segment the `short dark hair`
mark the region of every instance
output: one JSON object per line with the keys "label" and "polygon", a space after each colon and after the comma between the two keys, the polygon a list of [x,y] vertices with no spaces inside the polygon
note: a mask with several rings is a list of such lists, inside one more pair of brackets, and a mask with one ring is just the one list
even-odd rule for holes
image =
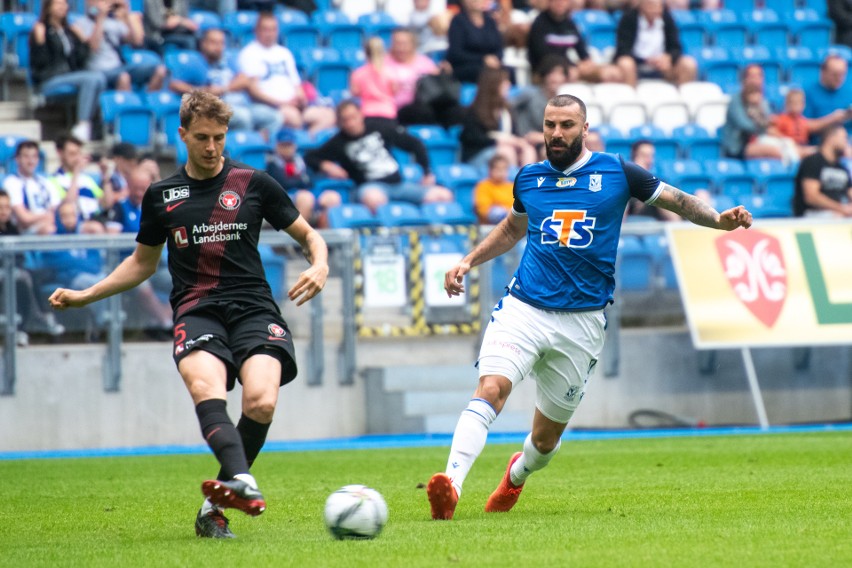
{"label": "short dark hair", "polygon": [[10,196],[8,192],[4,189],[0,189],[0,198],[10,198]]}
{"label": "short dark hair", "polygon": [[65,146],[70,143],[81,147],[85,144],[81,139],[69,133],[64,133],[66,134],[62,134],[56,138],[55,143],[56,149],[60,151],[64,150]]}
{"label": "short dark hair", "polygon": [[630,159],[631,161],[635,160],[636,155],[638,152],[640,147],[644,145],[650,145],[653,147],[654,145],[652,141],[648,139],[640,139],[631,144]]}
{"label": "short dark hair", "polygon": [[490,158],[487,163],[489,170],[493,168],[496,164],[502,162],[508,164],[509,162],[508,158],[502,154],[498,153]]}
{"label": "short dark hair", "polygon": [[581,99],[573,95],[567,94],[561,94],[553,97],[547,102],[547,106],[561,107],[565,107],[577,104],[580,108],[584,122],[586,119],[586,105]]}
{"label": "short dark hair", "polygon": [[18,157],[24,149],[34,149],[38,151],[40,150],[38,143],[32,140],[23,140],[17,144],[14,155],[14,157]]}
{"label": "short dark hair", "polygon": [[820,146],[826,143],[826,141],[834,135],[838,130],[843,130],[845,135],[846,130],[843,124],[836,124],[828,127],[823,131],[822,136],[820,140]]}
{"label": "short dark hair", "polygon": [[336,120],[339,121],[342,112],[345,108],[349,107],[353,107],[361,111],[361,106],[356,99],[349,98],[341,101],[336,107],[335,112]]}
{"label": "short dark hair", "polygon": [[120,142],[113,145],[110,151],[110,155],[114,158],[117,157],[129,160],[133,160],[138,158],[138,153],[137,149],[134,145],[127,142]]}

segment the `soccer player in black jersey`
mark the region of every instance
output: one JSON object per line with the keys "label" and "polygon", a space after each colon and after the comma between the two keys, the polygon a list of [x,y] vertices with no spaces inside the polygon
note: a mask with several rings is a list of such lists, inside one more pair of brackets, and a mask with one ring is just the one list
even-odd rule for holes
{"label": "soccer player in black jersey", "polygon": [[[321,292],[328,275],[327,248],[321,236],[300,216],[285,191],[265,173],[222,157],[231,109],[216,96],[198,90],[182,97],[179,132],[188,149],[188,162],[172,176],[150,186],[143,199],[141,221],[135,252],[102,281],[85,290],[57,289],[48,299],[55,309],[80,307],[137,286],[155,272],[164,243],[168,243],[168,262],[173,284],[170,301],[174,312],[174,360],[194,402],[203,435],[222,467],[216,480],[205,481],[201,487],[206,499],[196,518],[196,533],[202,537],[233,538],[222,509],[234,507],[252,516],[262,514],[266,504],[249,469],[265,441],[277,401],[279,388],[296,377],[296,366],[291,334],[266,281],[257,247],[261,225],[265,219],[277,230],[283,229],[301,245],[311,265],[287,293],[299,306]],[[226,412],[226,394],[238,379],[242,385],[242,415],[236,428]]]}

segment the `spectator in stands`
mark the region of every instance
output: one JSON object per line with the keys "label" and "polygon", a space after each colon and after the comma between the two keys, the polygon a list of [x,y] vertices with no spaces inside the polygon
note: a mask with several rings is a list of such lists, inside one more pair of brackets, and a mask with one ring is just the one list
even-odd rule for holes
{"label": "spectator in stands", "polygon": [[448,46],[448,30],[453,14],[446,10],[433,10],[431,0],[413,0],[413,8],[407,21],[408,29],[419,38],[418,47],[422,53],[440,52],[446,50]]}
{"label": "spectator in stands", "polygon": [[587,135],[585,143],[588,150],[594,152],[605,152],[605,142],[602,137],[599,130],[590,128]]}
{"label": "spectator in stands", "polygon": [[15,151],[15,159],[17,166],[17,172],[7,176],[3,182],[3,189],[10,201],[11,210],[16,221],[16,227],[25,233],[46,235],[55,233],[55,210],[61,200],[60,196],[48,179],[37,172],[40,159],[38,143],[30,140],[19,142]]}
{"label": "spectator in stands", "polygon": [[514,201],[513,190],[514,182],[508,178],[509,165],[508,160],[503,156],[497,153],[488,162],[488,177],[477,184],[474,189],[474,208],[478,219],[481,224],[487,224],[496,225],[510,213]]}
{"label": "spectator in stands", "polygon": [[410,29],[400,28],[393,31],[388,57],[385,62],[388,73],[395,79],[397,86],[394,96],[398,121],[402,124],[438,124],[447,127],[461,122],[464,112],[458,100],[423,101],[417,94],[417,81],[425,75],[438,75],[439,69],[432,59],[418,52],[415,35]]}
{"label": "spectator in stands", "polygon": [[771,118],[772,127],[777,134],[793,141],[796,145],[800,157],[804,157],[813,153],[816,149],[808,144],[810,137],[815,131],[814,122],[803,115],[805,104],[805,94],[803,90],[798,88],[790,88],[785,97],[784,111]]}
{"label": "spectator in stands", "polygon": [[255,30],[255,39],[241,50],[239,57],[239,70],[252,79],[247,90],[254,100],[269,106],[281,113],[284,124],[297,128],[307,127],[313,132],[333,126],[335,121],[334,109],[316,105],[310,105],[302,84],[293,56],[290,50],[278,44],[279,26],[275,14],[264,12],[259,15]]}
{"label": "spectator in stands", "polygon": [[317,228],[325,228],[327,224],[327,211],[331,208],[340,205],[342,201],[340,194],[332,190],[322,191],[317,198],[310,189],[313,184],[308,172],[307,166],[298,148],[296,134],[293,129],[283,128],[276,134],[276,146],[274,155],[267,165],[267,173],[289,192],[297,209],[303,217],[313,226]]}
{"label": "spectator in stands", "polygon": [[520,166],[536,161],[537,156],[535,148],[525,139],[514,134],[512,117],[507,97],[511,85],[507,71],[500,69],[485,68],[481,73],[477,88],[477,93],[466,114],[460,136],[462,161],[483,168],[495,154],[501,154],[506,158],[511,166]]}
{"label": "spectator in stands", "polygon": [[726,121],[721,130],[722,149],[727,157],[739,159],[760,158],[783,159],[789,162],[798,161],[798,152],[791,140],[770,133],[770,111],[768,103],[764,97],[762,84],[763,72],[755,63],[745,69],[741,80],[742,90],[731,98],[726,115]]}
{"label": "spectator in stands", "polygon": [[169,84],[171,90],[180,94],[186,94],[196,88],[208,91],[220,97],[229,104],[234,112],[229,125],[230,130],[251,130],[260,131],[267,139],[283,124],[283,117],[276,108],[266,104],[253,102],[247,94],[253,80],[239,71],[225,55],[226,37],[222,30],[212,28],[205,31],[199,43],[199,51],[207,63],[206,85],[194,85],[173,74]]}
{"label": "spectator in stands", "polygon": [[121,142],[113,145],[109,152],[108,158],[101,158],[101,160],[112,160],[102,164],[98,159],[98,164],[102,171],[109,171],[110,167],[113,168],[109,176],[114,195],[114,200],[116,201],[127,198],[127,180],[130,174],[138,167],[140,162],[138,153],[136,147],[132,144],[125,142]]}
{"label": "spectator in stands", "polygon": [[169,47],[180,49],[195,50],[197,46],[196,37],[198,26],[189,16],[189,0],[168,0],[168,6],[165,0],[144,0],[143,23],[146,47],[161,54]]}
{"label": "spectator in stands", "polygon": [[620,82],[624,77],[617,65],[597,65],[591,59],[585,41],[571,16],[571,0],[550,0],[547,10],[540,13],[532,23],[528,37],[527,54],[531,69],[535,70],[539,68],[545,55],[554,54],[567,57],[570,64],[568,81],[597,81]]}
{"label": "spectator in stands", "polygon": [[489,0],[462,0],[462,9],[451,21],[448,33],[448,47],[446,59],[452,67],[454,76],[461,82],[476,83],[483,68],[500,69],[502,65],[503,49],[503,41],[496,22],[486,10]]}
{"label": "spectator in stands", "polygon": [[801,161],[796,175],[793,202],[793,214],[798,217],[807,216],[852,217],[852,182],[849,171],[840,163],[848,148],[847,132],[841,125],[835,125],[825,131],[817,152]]}
{"label": "spectator in stands", "polygon": [[279,0],[279,3],[286,7],[296,9],[301,11],[309,15],[317,10],[317,5],[315,0]]}
{"label": "spectator in stands", "polygon": [[[418,204],[429,202],[448,202],[453,200],[453,194],[448,189],[435,185],[435,178],[431,172],[429,158],[425,147],[421,141],[407,133],[402,127],[390,128],[366,124],[358,104],[350,99],[337,105],[337,112],[339,132],[333,136],[320,147],[306,153],[305,162],[315,171],[333,179],[352,179],[359,188],[359,200],[373,211],[389,201],[406,201]],[[425,174],[420,183],[403,182],[399,164],[390,151],[395,147],[413,154]]]}
{"label": "spectator in stands", "polygon": [[67,17],[69,8],[67,0],[43,0],[41,12],[38,20],[34,25],[29,40],[31,75],[35,87],[42,92],[48,92],[60,86],[69,85],[76,87],[76,103],[77,123],[71,132],[87,142],[91,136],[91,125],[101,92],[106,88],[106,80],[102,73],[86,69],[90,51],[86,37],[81,29],[68,23]]}
{"label": "spectator in stands", "polygon": [[364,47],[366,62],[361,66],[353,70],[350,75],[349,88],[351,95],[360,99],[362,112],[367,122],[390,127],[397,126],[397,109],[394,97],[398,86],[396,78],[386,63],[387,60],[383,40],[378,37],[371,37],[366,42]]}
{"label": "spectator in stands", "polygon": [[[23,255],[16,255],[13,272],[16,289],[16,311],[20,318],[18,325],[18,336],[17,341],[19,345],[27,345],[29,340],[28,333],[44,333],[54,336],[60,335],[65,331],[64,327],[56,322],[53,313],[45,310],[47,304],[37,299],[42,295],[35,291],[35,284],[32,276],[23,266]],[[15,236],[20,234],[19,228],[12,218],[12,208],[10,197],[4,190],[0,190],[0,236]],[[5,271],[0,276],[0,283],[5,284]]]}
{"label": "spectator in stands", "polygon": [[569,65],[567,59],[563,56],[548,53],[542,60],[540,65],[535,74],[536,86],[525,89],[511,101],[514,123],[514,130],[517,135],[526,139],[529,143],[538,148],[544,145],[544,140],[542,119],[547,102],[558,93],[559,87],[567,81]]}
{"label": "spectator in stands", "polygon": [[[681,220],[680,216],[670,211],[657,207],[650,206],[634,198],[630,198],[626,211],[626,215],[637,217],[644,217],[660,221],[674,221]],[[650,140],[642,139],[635,142],[631,145],[630,161],[650,172],[655,172],[655,164],[656,150],[654,144]]]}
{"label": "spectator in stands", "polygon": [[[131,233],[135,234],[139,232],[142,209],[142,201],[148,189],[153,182],[150,172],[137,166],[129,172],[127,179],[127,197],[114,204],[110,212],[108,225],[110,233]],[[146,329],[150,329],[156,332],[170,332],[172,324],[172,309],[168,304],[160,300],[156,294],[151,280],[146,280],[132,291],[131,296],[134,300],[128,303],[128,309],[141,311],[138,315],[151,321],[146,323]],[[127,251],[123,256],[129,256],[131,251]]]}
{"label": "spectator in stands", "polygon": [[803,87],[808,96],[804,116],[814,120],[816,130],[820,131],[836,124],[845,124],[848,133],[852,133],[852,92],[852,84],[847,80],[848,72],[848,64],[843,57],[836,55],[829,55],[823,61],[818,81],[811,85]]}
{"label": "spectator in stands", "polygon": [[107,83],[107,88],[127,91],[138,85],[147,85],[148,91],[157,91],[162,88],[167,72],[164,65],[144,63],[140,64],[128,63],[124,60],[121,49],[124,44],[136,49],[144,47],[145,37],[141,14],[130,10],[126,0],[86,0],[86,16],[80,19],[78,24],[90,48],[90,56],[88,62],[88,69],[104,73]]}
{"label": "spectator in stands", "polygon": [[828,17],[835,23],[835,43],[852,47],[852,0],[827,0]]}
{"label": "spectator in stands", "polygon": [[626,11],[619,21],[616,36],[616,49],[614,61],[622,71],[624,80],[627,84],[636,85],[638,79],[664,79],[678,85],[695,80],[697,73],[697,64],[695,59],[683,53],[677,25],[662,0],[639,0],[637,6]]}
{"label": "spectator in stands", "polygon": [[50,179],[51,184],[62,200],[75,203],[75,209],[80,215],[81,220],[80,233],[104,233],[104,213],[112,207],[114,198],[110,177],[102,170],[103,189],[89,174],[83,172],[91,159],[84,153],[82,141],[72,136],[62,135],[55,142],[60,166]]}

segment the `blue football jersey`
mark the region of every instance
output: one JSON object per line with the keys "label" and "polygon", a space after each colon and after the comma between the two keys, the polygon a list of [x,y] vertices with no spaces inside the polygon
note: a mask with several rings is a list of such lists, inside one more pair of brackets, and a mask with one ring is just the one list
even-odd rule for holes
{"label": "blue football jersey", "polygon": [[508,287],[508,293],[527,303],[545,310],[564,311],[579,311],[600,309],[612,302],[615,283],[614,277],[617,249],[625,209],[630,197],[652,204],[662,190],[662,183],[650,173],[632,163],[625,163],[619,155],[587,152],[575,164],[563,171],[555,169],[546,161],[530,164],[521,169],[515,179],[513,214],[528,216],[527,246],[520,263]]}

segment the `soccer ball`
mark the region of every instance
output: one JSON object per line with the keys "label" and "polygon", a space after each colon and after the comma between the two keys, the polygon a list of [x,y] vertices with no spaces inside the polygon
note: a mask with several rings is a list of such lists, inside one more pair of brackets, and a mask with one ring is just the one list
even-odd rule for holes
{"label": "soccer ball", "polygon": [[336,539],[372,539],[378,535],[388,520],[388,508],[382,496],[375,490],[363,485],[346,485],[330,495],[325,503],[324,517],[327,528]]}

